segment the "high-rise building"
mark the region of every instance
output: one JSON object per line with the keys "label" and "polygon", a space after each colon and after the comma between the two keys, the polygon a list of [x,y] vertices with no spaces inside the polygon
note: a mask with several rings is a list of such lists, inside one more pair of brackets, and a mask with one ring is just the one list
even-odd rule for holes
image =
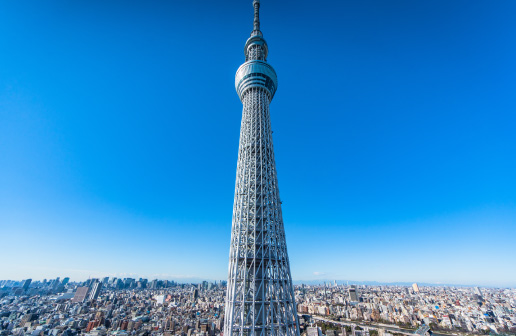
{"label": "high-rise building", "polygon": [[22,286],[23,291],[27,291],[32,281],[32,279],[27,279],[23,281]]}
{"label": "high-rise building", "polygon": [[413,287],[413,291],[417,293],[421,292],[420,291],[417,283],[415,283],[411,286]]}
{"label": "high-rise building", "polygon": [[224,329],[224,336],[242,335],[278,335],[298,336],[300,331],[287,251],[273,147],[269,105],[277,89],[277,77],[273,68],[267,63],[268,47],[260,29],[259,13],[260,1],[254,0],[254,28],[244,47],[245,61],[237,71],[235,79],[236,90],[243,105],[233,215]]}
{"label": "high-rise building", "polygon": [[358,296],[357,289],[355,285],[352,285],[350,289],[349,290],[350,301],[358,302],[359,301]]}
{"label": "high-rise building", "polygon": [[198,300],[197,299],[199,296],[199,290],[197,289],[193,289],[192,294],[192,301]]}
{"label": "high-rise building", "polygon": [[88,300],[97,300],[98,297],[102,288],[102,282],[95,280],[92,284],[90,293],[88,297]]}
{"label": "high-rise building", "polygon": [[52,286],[52,290],[55,290],[53,291],[57,290],[58,287],[60,283],[60,277],[57,277],[54,281],[53,279]]}
{"label": "high-rise building", "polygon": [[125,278],[124,281],[124,287],[127,288],[131,288],[135,287],[135,279],[131,278]]}
{"label": "high-rise building", "polygon": [[68,283],[70,279],[68,278],[70,277],[66,277],[60,282],[56,289],[56,292],[63,292],[65,291],[65,287]]}
{"label": "high-rise building", "polygon": [[84,302],[89,291],[89,287],[88,286],[84,286],[82,287],[78,287],[72,300],[72,302],[77,302],[81,303]]}

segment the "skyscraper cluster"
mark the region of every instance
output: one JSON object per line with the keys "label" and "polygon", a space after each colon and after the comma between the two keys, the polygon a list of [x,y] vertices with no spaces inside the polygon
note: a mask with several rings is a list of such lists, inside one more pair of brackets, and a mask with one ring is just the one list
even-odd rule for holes
{"label": "skyscraper cluster", "polygon": [[[149,282],[144,279],[136,281],[147,285],[118,288],[119,281],[104,279],[92,279],[79,283],[69,283],[65,285],[64,292],[56,293],[43,288],[40,281],[33,282],[26,292],[20,294],[19,290],[26,282],[2,281],[4,283],[21,285],[14,288],[4,286],[0,288],[0,335],[33,336],[69,336],[90,335],[94,336],[115,335],[149,335],[212,336],[221,334],[224,318],[224,306],[225,282],[205,282],[198,284],[178,284],[172,281],[153,280]],[[124,283],[128,278],[119,280]],[[129,285],[135,283],[128,280]]]}

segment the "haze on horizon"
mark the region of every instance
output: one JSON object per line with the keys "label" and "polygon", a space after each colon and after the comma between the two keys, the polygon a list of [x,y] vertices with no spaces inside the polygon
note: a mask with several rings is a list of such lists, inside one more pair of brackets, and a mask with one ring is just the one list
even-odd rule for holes
{"label": "haze on horizon", "polygon": [[[275,153],[289,256],[294,280],[337,280],[438,283],[516,287],[516,173],[516,98],[516,39],[513,1],[358,1],[261,1],[261,27],[270,49],[268,61],[278,72],[279,86],[271,108]],[[223,1],[69,2],[58,0],[45,3],[10,2],[0,5],[0,160],[0,224],[2,261],[0,279],[71,277],[72,281],[105,276],[175,279],[226,279],[241,110],[241,104],[233,87],[235,70],[243,61],[243,46],[252,28],[252,1]]]}

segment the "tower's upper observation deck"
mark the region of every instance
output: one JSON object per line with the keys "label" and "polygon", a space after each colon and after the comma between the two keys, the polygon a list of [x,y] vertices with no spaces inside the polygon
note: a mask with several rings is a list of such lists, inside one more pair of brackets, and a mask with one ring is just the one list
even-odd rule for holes
{"label": "tower's upper observation deck", "polygon": [[273,68],[268,64],[266,60],[268,53],[268,49],[267,44],[260,29],[259,12],[260,0],[253,0],[254,13],[253,30],[250,37],[245,44],[244,51],[246,59],[245,63],[241,65],[237,71],[235,78],[235,87],[241,100],[247,90],[253,88],[264,88],[272,100],[277,88],[277,76]]}

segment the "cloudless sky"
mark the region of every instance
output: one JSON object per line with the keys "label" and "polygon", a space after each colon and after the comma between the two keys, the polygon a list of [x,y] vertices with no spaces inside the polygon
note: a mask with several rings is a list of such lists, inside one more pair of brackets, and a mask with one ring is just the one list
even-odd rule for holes
{"label": "cloudless sky", "polygon": [[[294,280],[333,279],[424,282],[516,286],[516,26],[514,1],[411,1],[262,0],[261,12],[262,30],[270,48],[269,61],[279,75],[279,89],[271,105],[273,134],[289,254]],[[244,60],[243,46],[252,29],[252,1],[3,1],[0,10],[0,279],[67,277],[77,280],[101,276],[226,279],[241,111],[241,104],[234,89],[234,72]]]}

